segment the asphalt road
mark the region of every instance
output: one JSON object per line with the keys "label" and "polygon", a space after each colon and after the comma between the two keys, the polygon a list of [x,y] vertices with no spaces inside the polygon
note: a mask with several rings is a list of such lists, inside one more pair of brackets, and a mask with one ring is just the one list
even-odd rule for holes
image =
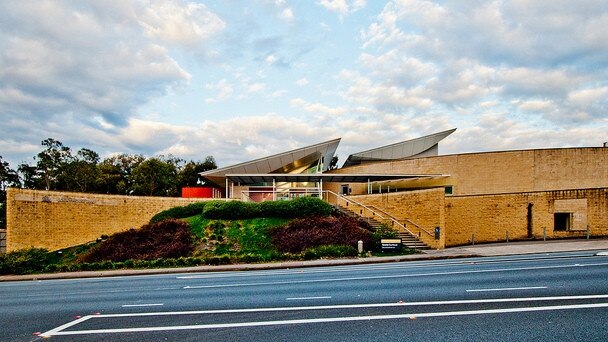
{"label": "asphalt road", "polygon": [[140,276],[0,283],[0,341],[30,341],[46,339],[59,341],[394,341],[608,341],[608,256],[595,256],[594,251],[517,256],[281,270]]}

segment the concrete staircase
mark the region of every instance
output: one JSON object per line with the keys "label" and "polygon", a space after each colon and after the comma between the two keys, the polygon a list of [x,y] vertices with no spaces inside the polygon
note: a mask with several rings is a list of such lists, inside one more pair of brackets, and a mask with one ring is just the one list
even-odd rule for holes
{"label": "concrete staircase", "polygon": [[[415,236],[403,231],[397,231],[397,237],[402,239],[402,243],[404,247],[416,249],[421,250],[427,250],[431,248],[421,241]],[[346,207],[337,205],[336,208],[347,216],[359,218],[369,223],[373,230],[377,231],[384,228],[382,222],[370,217],[365,217],[360,215],[356,212]]]}

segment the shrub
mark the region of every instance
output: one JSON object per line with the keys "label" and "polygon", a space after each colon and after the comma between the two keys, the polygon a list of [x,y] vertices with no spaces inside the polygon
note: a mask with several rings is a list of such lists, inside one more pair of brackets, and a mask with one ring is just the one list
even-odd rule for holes
{"label": "shrub", "polygon": [[207,202],[198,202],[183,206],[179,206],[168,209],[160,212],[155,215],[151,218],[150,223],[154,223],[173,218],[174,219],[184,218],[202,214],[203,211]]}
{"label": "shrub", "polygon": [[323,245],[325,246],[320,246],[306,249],[303,254],[304,260],[310,260],[324,258],[351,257],[358,255],[358,251],[355,247],[347,245]]}
{"label": "shrub", "polygon": [[37,248],[33,248],[29,249],[26,249],[14,251],[0,255],[0,274],[25,274],[38,273],[44,271],[52,262],[54,256],[45,249]]}
{"label": "shrub", "polygon": [[311,248],[324,245],[348,245],[356,248],[358,240],[362,240],[365,246],[372,246],[372,233],[368,230],[361,228],[357,219],[346,217],[314,217],[305,219],[297,219],[284,226],[274,228],[269,230],[272,243],[279,251],[291,253],[300,253],[305,250]]}
{"label": "shrub", "polygon": [[129,259],[138,260],[148,260],[162,258],[177,258],[190,255],[194,249],[194,245],[189,226],[186,222],[180,220],[170,219],[159,222],[145,225],[138,229],[131,229],[127,231],[115,234],[91,249],[87,254],[81,257],[79,261],[92,263],[106,260],[111,261],[124,261]]}
{"label": "shrub", "polygon": [[260,209],[258,204],[254,202],[228,201],[210,201],[205,207],[203,211],[203,217],[210,219],[220,219],[231,220],[252,218],[256,217],[260,217]]}
{"label": "shrub", "polygon": [[229,220],[265,217],[290,218],[297,218],[317,216],[327,216],[331,214],[332,210],[332,206],[320,199],[312,197],[301,197],[292,200],[284,201],[268,201],[260,203],[235,201],[213,201],[207,202],[203,211],[203,217],[210,219],[224,219]]}
{"label": "shrub", "polygon": [[297,218],[317,216],[327,216],[331,214],[332,210],[332,206],[328,203],[318,198],[312,197],[300,197],[291,201],[292,218]]}

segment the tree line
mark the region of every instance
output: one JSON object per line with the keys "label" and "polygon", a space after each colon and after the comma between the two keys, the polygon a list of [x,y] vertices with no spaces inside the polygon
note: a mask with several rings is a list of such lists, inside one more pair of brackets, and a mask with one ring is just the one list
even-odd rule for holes
{"label": "tree line", "polygon": [[208,156],[202,161],[188,161],[172,156],[161,155],[147,158],[140,154],[121,154],[109,156],[102,160],[97,152],[87,148],[82,148],[74,153],[71,148],[52,138],[42,140],[43,150],[36,155],[33,164],[21,163],[15,171],[0,155],[0,227],[4,226],[6,195],[6,187],[18,187],[30,189],[130,195],[151,196],[179,196],[182,187],[195,186],[200,183],[198,173],[217,168],[214,156]]}

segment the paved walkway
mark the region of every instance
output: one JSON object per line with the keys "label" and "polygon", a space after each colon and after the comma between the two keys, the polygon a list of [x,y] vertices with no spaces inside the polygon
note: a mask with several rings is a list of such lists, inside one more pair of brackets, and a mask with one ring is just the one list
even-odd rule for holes
{"label": "paved walkway", "polygon": [[448,248],[445,250],[453,253],[474,254],[480,256],[491,256],[512,255],[542,253],[566,252],[575,251],[598,250],[604,250],[608,251],[608,239],[592,239],[588,240],[579,239],[575,240],[564,240],[532,241],[503,243],[485,244],[469,246],[464,246]]}
{"label": "paved walkway", "polygon": [[608,253],[608,239],[592,239],[590,240],[570,240],[536,241],[501,243],[454,247],[438,250],[432,250],[419,254],[399,256],[373,257],[350,259],[335,259],[304,261],[298,261],[252,264],[223,265],[215,266],[201,266],[181,268],[153,269],[144,269],[76,272],[32,275],[0,276],[0,281],[16,281],[99,277],[158,274],[229,271],[257,270],[346,265],[368,264],[370,263],[427,260],[488,256],[514,255],[596,250]]}

